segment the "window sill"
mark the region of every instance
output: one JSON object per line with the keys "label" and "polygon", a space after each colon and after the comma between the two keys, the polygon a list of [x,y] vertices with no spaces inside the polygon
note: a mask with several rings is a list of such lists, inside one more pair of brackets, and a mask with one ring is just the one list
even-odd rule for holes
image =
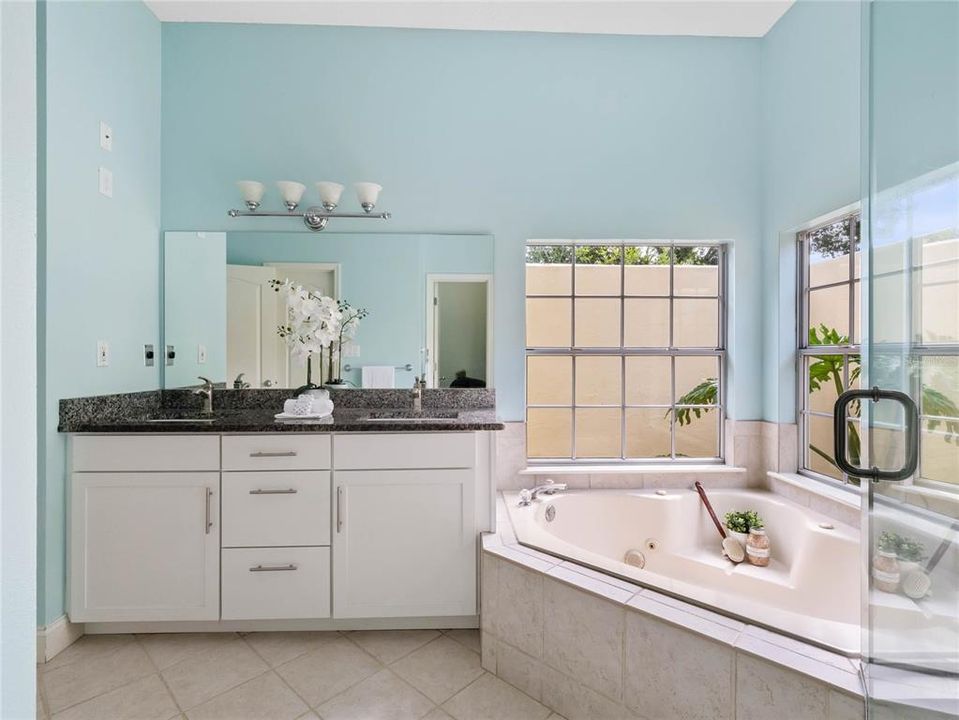
{"label": "window sill", "polygon": [[716,463],[718,464],[666,464],[644,465],[533,465],[519,471],[518,475],[581,475],[614,474],[632,475],[655,474],[659,475],[672,473],[679,474],[697,473],[704,474],[738,473],[745,472],[744,468]]}
{"label": "window sill", "polygon": [[769,477],[799,488],[810,493],[826,498],[859,511],[861,506],[859,488],[854,486],[845,487],[826,483],[797,473],[788,473],[768,472]]}

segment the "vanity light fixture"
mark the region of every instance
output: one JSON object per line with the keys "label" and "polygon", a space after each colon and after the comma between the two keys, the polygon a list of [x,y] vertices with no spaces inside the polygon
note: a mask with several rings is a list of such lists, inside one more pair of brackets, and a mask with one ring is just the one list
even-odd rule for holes
{"label": "vanity light fixture", "polygon": [[315,186],[320,198],[321,206],[312,206],[303,211],[296,212],[306,186],[296,181],[277,181],[276,185],[279,190],[287,211],[257,211],[265,191],[264,183],[246,180],[237,183],[246,206],[247,210],[230,209],[227,214],[231,217],[301,217],[309,230],[316,231],[324,230],[331,218],[364,218],[391,219],[391,213],[385,212],[373,213],[382,185],[370,182],[359,182],[354,185],[359,203],[363,209],[363,213],[333,213],[339,203],[344,185],[328,181],[315,182]]}

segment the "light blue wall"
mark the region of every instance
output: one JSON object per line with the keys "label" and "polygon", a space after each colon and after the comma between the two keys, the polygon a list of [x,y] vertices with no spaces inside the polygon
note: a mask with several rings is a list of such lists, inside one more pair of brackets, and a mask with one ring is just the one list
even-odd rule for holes
{"label": "light blue wall", "polygon": [[[425,345],[426,273],[468,273],[487,274],[493,272],[493,239],[487,235],[468,236],[371,233],[336,233],[325,231],[321,235],[299,232],[276,233],[236,232],[228,234],[227,261],[232,264],[259,265],[268,262],[329,262],[341,264],[341,297],[356,307],[366,308],[370,314],[362,321],[356,340],[362,353],[359,358],[345,358],[343,362],[353,365],[413,365],[413,372],[399,372],[396,377],[397,387],[411,387],[413,375],[421,372],[421,348]],[[344,378],[359,386],[360,372],[344,373]]]}
{"label": "light blue wall", "polygon": [[[198,385],[200,375],[217,383],[226,382],[226,335],[227,331],[226,280],[227,239],[225,233],[211,232],[169,232],[164,235],[163,243],[164,283],[163,308],[164,335],[162,352],[157,353],[157,364],[163,367],[163,387],[172,388]],[[176,357],[172,366],[165,366],[165,345],[173,344]],[[206,348],[206,362],[199,363],[199,345]]]}
{"label": "light blue wall", "polygon": [[[486,232],[496,237],[495,381],[503,417],[522,419],[524,402],[523,242],[530,238],[687,238],[732,240],[731,415],[757,419],[761,414],[760,363],[759,144],[760,41],[749,39],[638,37],[275,26],[170,24],[163,26],[163,225],[165,230],[288,230],[293,220],[229,220],[225,210],[237,205],[236,179],[374,181],[384,184],[380,206],[395,213],[387,228],[393,232]],[[337,221],[334,230],[370,231],[369,221]],[[271,187],[264,205],[277,207],[280,199]],[[343,209],[355,209],[355,198],[345,193]]]}
{"label": "light blue wall", "polygon": [[[64,612],[65,532],[65,439],[56,432],[59,398],[158,388],[159,368],[144,367],[142,345],[159,342],[160,108],[160,23],[141,2],[46,2],[45,44],[46,50],[46,161],[44,254],[45,339],[41,343],[41,413],[41,542],[39,624],[51,622]],[[97,167],[103,165],[114,172],[113,199],[98,194]],[[115,132],[112,153],[100,149],[98,137],[100,120],[108,122]],[[96,341],[108,340],[113,358],[108,368],[96,368]]]}
{"label": "light blue wall", "polygon": [[33,2],[0,3],[0,237],[0,435],[0,717],[10,720],[36,718],[36,615],[37,563],[36,546],[30,540],[37,535],[37,411],[36,400],[37,372],[37,116],[38,106],[37,3]]}
{"label": "light blue wall", "polygon": [[792,229],[821,215],[860,200],[860,90],[861,6],[855,2],[825,2],[798,0],[762,40],[762,198],[763,398],[762,419],[795,423],[796,269],[795,239]]}

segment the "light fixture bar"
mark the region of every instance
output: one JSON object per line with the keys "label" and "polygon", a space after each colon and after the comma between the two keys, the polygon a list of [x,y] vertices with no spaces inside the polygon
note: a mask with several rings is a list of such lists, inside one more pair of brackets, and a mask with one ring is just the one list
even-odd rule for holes
{"label": "light fixture bar", "polygon": [[307,228],[313,231],[322,231],[326,226],[329,220],[333,218],[362,218],[387,220],[391,218],[391,212],[365,213],[341,213],[329,212],[319,207],[312,207],[303,212],[287,211],[255,211],[232,209],[228,210],[228,216],[233,218],[240,217],[298,217],[302,219]]}

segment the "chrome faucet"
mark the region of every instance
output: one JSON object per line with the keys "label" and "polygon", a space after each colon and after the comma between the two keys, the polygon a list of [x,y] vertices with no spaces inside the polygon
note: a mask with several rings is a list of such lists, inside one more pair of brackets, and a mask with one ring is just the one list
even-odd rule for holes
{"label": "chrome faucet", "polygon": [[567,483],[555,483],[550,479],[543,484],[535,486],[531,489],[524,489],[519,492],[519,506],[527,506],[541,494],[550,495],[554,494],[555,492],[567,490]]}
{"label": "chrome faucet", "polygon": [[203,400],[202,415],[213,415],[213,394],[214,386],[212,381],[205,377],[199,376],[199,379],[204,382],[204,386],[193,391],[194,395],[202,396]]}
{"label": "chrome faucet", "polygon": [[422,412],[422,402],[423,392],[426,386],[425,380],[415,376],[412,391],[412,400],[414,412]]}
{"label": "chrome faucet", "polygon": [[234,381],[233,384],[234,389],[247,389],[251,387],[250,383],[244,380],[245,373],[241,372],[237,376]]}

